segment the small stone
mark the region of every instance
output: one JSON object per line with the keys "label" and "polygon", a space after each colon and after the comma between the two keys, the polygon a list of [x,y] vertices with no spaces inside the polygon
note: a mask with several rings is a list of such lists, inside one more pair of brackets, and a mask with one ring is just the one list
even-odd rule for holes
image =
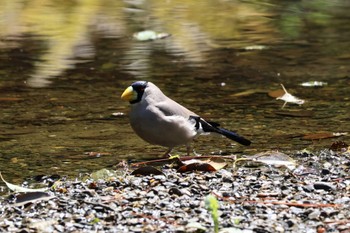
{"label": "small stone", "polygon": [[320,216],[320,210],[317,209],[315,210],[308,215],[308,218],[314,220],[319,220]]}
{"label": "small stone", "polygon": [[304,210],[303,209],[292,206],[293,207],[290,207],[291,212],[296,215],[298,215],[304,212]]}
{"label": "small stone", "polygon": [[286,221],[287,226],[290,228],[294,226],[295,224],[293,220],[291,219],[290,219]]}
{"label": "small stone", "polygon": [[305,185],[304,187],[303,185],[303,190],[306,192],[313,192],[315,188],[314,187],[313,185]]}
{"label": "small stone", "polygon": [[315,182],[313,186],[314,186],[315,189],[321,189],[327,191],[336,190],[336,187],[329,183],[325,182]]}
{"label": "small stone", "polygon": [[331,173],[329,169],[324,168],[324,169],[321,170],[321,174],[323,175],[327,175]]}
{"label": "small stone", "polygon": [[188,182],[181,182],[179,185],[183,187],[189,187],[190,185],[190,183]]}
{"label": "small stone", "polygon": [[281,233],[285,232],[284,228],[281,226],[276,226],[275,229],[276,232],[281,232]]}
{"label": "small stone", "polygon": [[177,188],[174,187],[169,189],[169,194],[172,195],[174,194],[178,196],[182,196],[183,195],[181,191]]}

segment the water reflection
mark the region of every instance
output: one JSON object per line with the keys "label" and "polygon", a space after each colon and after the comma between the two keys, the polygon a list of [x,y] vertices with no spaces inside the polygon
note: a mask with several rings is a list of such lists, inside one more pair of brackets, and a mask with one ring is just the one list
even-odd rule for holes
{"label": "water reflection", "polygon": [[[34,66],[26,83],[32,87],[44,87],[50,84],[52,78],[62,76],[66,70],[73,69],[76,63],[91,61],[95,55],[95,47],[92,41],[96,32],[101,32],[103,37],[130,37],[134,31],[146,28],[168,32],[174,35],[163,43],[163,49],[173,55],[183,57],[188,65],[201,65],[206,63],[206,52],[213,47],[237,47],[250,44],[254,41],[265,42],[270,41],[272,28],[266,24],[267,20],[265,10],[259,9],[254,5],[225,2],[207,1],[203,2],[189,1],[181,4],[171,1],[162,2],[144,1],[119,2],[90,0],[72,4],[68,3],[42,3],[42,1],[30,1],[30,2],[3,0],[1,4],[1,37],[5,40],[1,47],[9,47],[14,46],[13,39],[19,42],[16,46],[20,46],[24,35],[31,35],[31,39],[35,41],[37,47]],[[123,60],[126,60],[124,69],[141,78],[149,76],[150,55],[156,46],[150,43],[144,44],[131,41]],[[241,34],[243,27],[245,31],[251,28],[260,29],[245,39]],[[132,20],[138,27],[133,29],[133,23],[126,29],[127,20]],[[201,13],[206,11],[206,17]],[[266,38],[257,38],[258,35]],[[130,59],[134,61],[128,63]]]}
{"label": "water reflection", "polygon": [[[36,61],[27,82],[30,87],[44,87],[50,84],[52,78],[61,76],[67,70],[74,68],[75,64],[89,61],[94,58],[95,53],[94,45],[92,44],[93,36],[91,28],[94,27],[96,31],[101,31],[109,36],[121,33],[121,29],[125,28],[120,18],[121,11],[117,9],[115,13],[102,6],[100,1],[94,0],[83,1],[72,4],[67,2],[55,4],[51,2],[33,1],[28,2],[4,0],[1,4],[0,14],[2,19],[0,35],[3,39],[2,47],[13,47],[13,40],[19,41],[17,46],[21,46],[21,40],[26,39],[23,35],[32,35],[28,37],[36,42],[33,46],[41,47],[34,56]],[[110,6],[121,8],[123,4],[109,2]],[[114,14],[109,17],[104,13],[110,13]]]}
{"label": "water reflection", "polygon": [[[304,30],[310,25],[321,30],[334,21],[332,11],[339,10],[339,4],[317,0],[305,2],[283,2],[279,5],[271,3],[267,1],[263,2],[250,1],[246,2],[232,1],[187,1],[180,4],[175,1],[103,1],[91,0],[72,3],[52,3],[35,0],[27,3],[16,0],[2,0],[0,13],[1,17],[0,25],[1,47],[6,48],[20,47],[25,35],[31,35],[31,39],[36,43],[31,45],[37,47],[34,66],[27,81],[28,85],[32,87],[44,87],[50,84],[52,78],[61,76],[66,71],[74,68],[77,63],[92,61],[95,56],[94,38],[98,36],[114,38],[124,37],[130,39],[126,44],[126,51],[122,58],[125,70],[140,78],[149,77],[152,65],[150,59],[153,50],[161,49],[174,56],[178,56],[184,59],[185,63],[190,66],[205,65],[208,61],[208,52],[217,49],[238,49],[254,45],[273,45],[280,44],[281,40],[300,39]],[[132,41],[131,36],[134,32],[145,29],[149,29],[171,33],[172,37],[163,42],[143,43]],[[333,46],[328,42],[329,47],[317,47],[321,51],[333,50]],[[334,38],[326,38],[332,43]]]}

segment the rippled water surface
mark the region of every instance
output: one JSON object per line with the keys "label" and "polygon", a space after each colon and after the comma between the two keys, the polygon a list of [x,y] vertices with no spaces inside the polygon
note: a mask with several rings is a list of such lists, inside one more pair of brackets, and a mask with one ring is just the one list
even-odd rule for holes
{"label": "rippled water surface", "polygon": [[[221,123],[224,127],[235,130],[253,141],[250,147],[241,146],[221,137],[204,136],[196,139],[195,148],[198,153],[242,153],[247,155],[274,149],[286,152],[305,149],[316,150],[327,148],[336,140],[350,141],[348,137],[309,140],[303,139],[304,135],[341,132],[346,134],[350,129],[349,99],[350,69],[350,2],[345,0],[333,1],[310,0],[306,1],[144,1],[122,1],[98,0],[56,2],[0,0],[0,171],[11,181],[17,181],[29,176],[44,174],[76,175],[116,164],[123,159],[147,159],[159,157],[166,149],[144,143],[132,131],[128,123],[128,104],[120,100],[121,92],[135,80],[149,80],[158,85],[166,94],[204,117]],[[279,89],[282,82],[290,93],[307,101],[302,105],[288,104],[282,109],[283,102],[268,95],[270,91]],[[172,34],[168,38],[151,41],[137,41],[132,35],[145,29]],[[302,87],[300,83],[317,80],[328,83],[322,87]],[[184,153],[186,148],[177,148],[176,153]]]}

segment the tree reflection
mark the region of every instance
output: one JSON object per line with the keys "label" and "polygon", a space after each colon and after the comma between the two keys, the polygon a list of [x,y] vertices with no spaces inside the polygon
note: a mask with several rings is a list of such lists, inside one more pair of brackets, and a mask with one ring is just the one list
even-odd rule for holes
{"label": "tree reflection", "polygon": [[[92,41],[97,32],[103,37],[126,38],[120,57],[124,60],[122,69],[140,78],[150,76],[151,64],[150,57],[153,50],[159,48],[174,56],[182,57],[189,66],[205,65],[208,59],[208,51],[219,48],[225,49],[229,48],[240,49],[244,47],[259,44],[272,44],[280,42],[281,38],[286,37],[296,39],[302,34],[303,28],[309,26],[310,22],[319,25],[326,25],[331,19],[329,10],[337,5],[318,0],[309,1],[305,3],[289,1],[277,4],[269,1],[220,1],[216,0],[202,1],[158,1],[154,0],[142,1],[87,0],[83,1],[50,1],[34,0],[30,1],[14,0],[1,0],[0,5],[0,48],[12,48],[21,46],[21,41],[30,39],[36,42],[33,46],[40,48],[35,55],[34,69],[29,71],[30,77],[26,83],[32,87],[43,87],[48,85],[52,78],[60,76],[80,62],[84,62],[94,59],[95,53],[95,46]],[[169,33],[173,36],[159,42],[149,43],[134,41],[131,36],[134,32],[145,29]],[[305,9],[312,13],[305,14]]]}

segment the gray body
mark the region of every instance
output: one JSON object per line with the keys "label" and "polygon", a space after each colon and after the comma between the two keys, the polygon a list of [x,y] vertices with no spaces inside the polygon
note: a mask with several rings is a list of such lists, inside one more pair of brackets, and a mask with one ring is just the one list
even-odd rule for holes
{"label": "gray body", "polygon": [[196,114],[172,100],[163,94],[161,90],[151,82],[148,82],[147,86],[140,102],[131,105],[130,120],[131,125],[136,134],[148,143],[164,146],[170,149],[176,146],[187,144],[188,145],[197,134],[195,127],[195,122],[189,119],[190,116],[198,116]]}

